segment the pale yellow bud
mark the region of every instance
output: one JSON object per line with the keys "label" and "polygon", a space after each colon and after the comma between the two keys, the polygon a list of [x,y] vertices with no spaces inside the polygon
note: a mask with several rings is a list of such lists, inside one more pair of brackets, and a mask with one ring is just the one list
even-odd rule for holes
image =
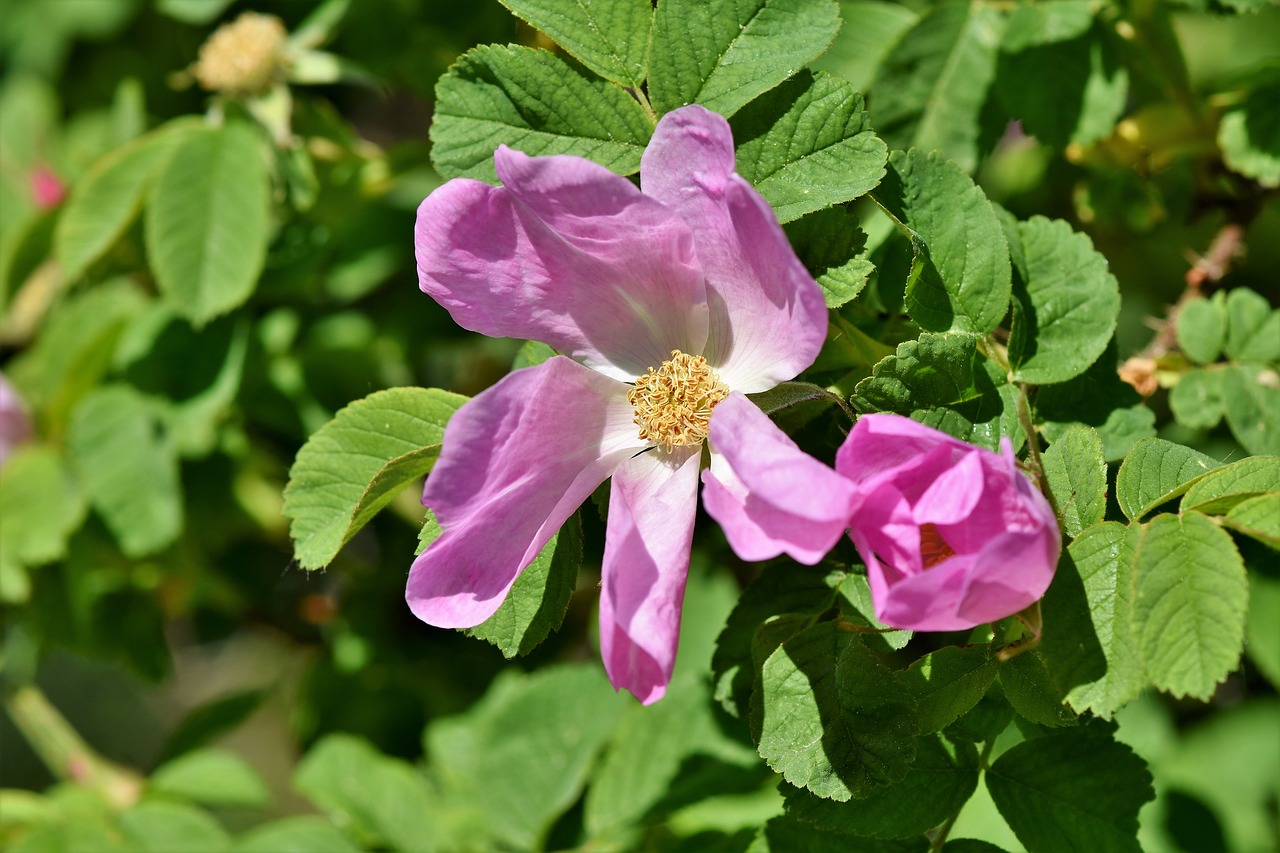
{"label": "pale yellow bud", "polygon": [[202,46],[193,72],[202,87],[211,91],[251,94],[263,91],[272,84],[282,69],[287,32],[281,20],[274,16],[245,11],[234,21],[219,28]]}

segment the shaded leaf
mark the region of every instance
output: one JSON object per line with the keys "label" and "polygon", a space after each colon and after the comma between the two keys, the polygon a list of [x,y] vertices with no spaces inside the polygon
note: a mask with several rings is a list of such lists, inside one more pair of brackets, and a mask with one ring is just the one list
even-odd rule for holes
{"label": "shaded leaf", "polygon": [[1184,446],[1155,437],[1137,443],[1119,468],[1116,481],[1116,497],[1121,509],[1130,520],[1138,520],[1162,504],[1184,493],[1196,478],[1221,465],[1217,460]]}
{"label": "shaded leaf", "polygon": [[1060,514],[1064,531],[1071,537],[1077,536],[1085,529],[1103,520],[1106,507],[1107,471],[1102,442],[1096,431],[1083,425],[1071,425],[1042,455],[1043,466]]}

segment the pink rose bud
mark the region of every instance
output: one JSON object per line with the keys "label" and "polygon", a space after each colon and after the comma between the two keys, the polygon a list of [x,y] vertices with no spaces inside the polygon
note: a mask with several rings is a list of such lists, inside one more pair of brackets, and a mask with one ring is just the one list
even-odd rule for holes
{"label": "pink rose bud", "polygon": [[888,626],[921,631],[963,630],[1015,614],[1038,600],[1050,584],[1061,549],[1061,536],[1052,510],[1046,499],[1017,468],[1010,441],[1002,439],[1001,454],[978,448],[902,416],[874,414],[861,417],[837,454],[836,469],[854,483],[849,533],[866,565],[877,617]]}
{"label": "pink rose bud", "polygon": [[44,210],[48,210],[58,206],[66,195],[66,185],[52,169],[46,166],[41,165],[35,167],[30,174],[29,180],[32,196],[37,206]]}

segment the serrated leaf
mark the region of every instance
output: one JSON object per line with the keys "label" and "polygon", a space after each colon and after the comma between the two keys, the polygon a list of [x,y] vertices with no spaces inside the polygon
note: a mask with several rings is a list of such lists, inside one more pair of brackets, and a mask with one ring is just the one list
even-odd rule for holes
{"label": "serrated leaf", "polygon": [[1155,413],[1145,406],[1137,392],[1118,377],[1115,343],[1113,339],[1101,356],[1082,374],[1066,382],[1040,387],[1034,401],[1037,422],[1043,424],[1043,432],[1050,442],[1057,441],[1070,426],[1077,424],[1087,425],[1096,429],[1103,441],[1104,455],[1108,462],[1122,459],[1138,441],[1155,434]]}
{"label": "serrated leaf", "polygon": [[1120,466],[1116,480],[1116,499],[1128,519],[1138,520],[1162,504],[1184,493],[1195,479],[1221,465],[1217,460],[1187,447],[1157,438],[1149,438],[1137,443]]}
{"label": "serrated leaf", "polygon": [[1270,493],[1245,500],[1230,511],[1222,521],[1225,526],[1235,531],[1254,538],[1274,549],[1280,550],[1280,493]]}
{"label": "serrated leaf", "polygon": [[1002,816],[1028,849],[1052,853],[1087,850],[1099,853],[1142,853],[1136,838],[1140,806],[1155,797],[1146,764],[1126,746],[1091,732],[1068,730],[1025,741],[1009,749],[995,761],[986,774],[987,787]]}
{"label": "serrated leaf", "polygon": [[897,784],[875,791],[866,798],[842,803],[820,798],[802,789],[783,783],[781,787],[788,815],[825,830],[882,839],[918,836],[956,814],[976,789],[978,778],[977,767],[957,759],[938,736],[920,738],[918,742],[916,759],[905,778]]}
{"label": "serrated leaf", "polygon": [[231,122],[221,127],[192,132],[179,142],[151,188],[145,214],[145,235],[148,256],[162,294],[177,312],[199,325],[242,304],[253,292],[265,260],[268,241],[268,176],[256,133],[244,123]]}
{"label": "serrated leaf", "polygon": [[1229,357],[1239,360],[1272,361],[1280,358],[1280,311],[1273,311],[1265,297],[1247,288],[1235,288],[1229,292],[1225,299],[1225,311],[1227,320],[1224,350]]}
{"label": "serrated leaf", "polygon": [[925,734],[944,729],[979,703],[997,677],[999,663],[983,649],[948,646],[926,655],[911,665],[903,677],[911,686],[916,702],[916,711],[920,733]]}
{"label": "serrated leaf", "polygon": [[153,406],[139,393],[125,385],[105,385],[88,394],[74,410],[67,437],[68,455],[92,507],[101,515],[127,557],[138,558],[157,552],[176,540],[183,526],[182,492],[176,455],[167,436],[162,434]]}
{"label": "serrated leaf", "polygon": [[797,255],[822,288],[827,308],[837,308],[852,300],[862,291],[875,267],[865,255],[866,234],[859,228],[857,218],[839,206],[824,210],[820,210],[788,223],[785,227],[787,237]]}
{"label": "serrated leaf", "polygon": [[888,154],[887,147],[871,129],[862,98],[847,82],[823,73],[813,74],[806,71],[749,104],[736,114],[731,123],[737,144],[736,168],[771,204],[780,222],[786,223],[807,214],[858,198],[876,186],[883,175]]}
{"label": "serrated leaf", "polygon": [[994,682],[980,698],[977,703],[944,729],[945,736],[953,743],[969,743],[973,744],[991,742],[1000,736],[1014,719],[1015,715],[1014,709],[1007,699],[999,682]]}
{"label": "serrated leaf", "polygon": [[1180,505],[1181,511],[1195,510],[1210,515],[1226,513],[1245,500],[1269,492],[1280,491],[1280,458],[1273,456],[1261,456],[1247,458],[1217,469],[1195,482],[1187,491]]}
{"label": "serrated leaf", "polygon": [[1064,531],[1071,537],[1077,536],[1085,529],[1103,520],[1106,507],[1107,469],[1102,442],[1096,431],[1083,425],[1071,425],[1041,456],[1048,483],[1055,499]]}
{"label": "serrated leaf", "polygon": [[320,568],[330,563],[344,544],[409,483],[427,473],[435,462],[448,420],[467,398],[437,389],[397,388],[375,393],[346,407],[306,442],[290,470],[290,481],[284,492],[284,513],[290,520],[290,534],[295,544],[295,555],[304,569]]}
{"label": "serrated leaf", "polygon": [[1194,369],[1182,375],[1169,394],[1170,409],[1178,423],[1194,429],[1211,429],[1220,422],[1225,412],[1225,400],[1223,394],[1224,374],[1221,369],[1212,368]]}
{"label": "serrated leaf", "polygon": [[914,758],[917,725],[900,679],[882,665],[855,635],[839,630],[835,623],[824,621],[785,641],[763,664],[759,687],[752,696],[751,721],[761,756],[790,783],[825,798],[841,801],[867,796],[879,788],[904,779]]}
{"label": "serrated leaf", "polygon": [[1226,112],[1223,116],[1219,127],[1218,140],[1225,163],[1232,169],[1266,187],[1280,187],[1280,86],[1261,86],[1251,92],[1239,106]]}
{"label": "serrated leaf", "polygon": [[690,103],[698,103],[727,117],[755,98],[785,80],[822,54],[834,39],[840,26],[839,7],[833,0],[664,0],[655,11],[648,92],[657,112],[664,113]]}
{"label": "serrated leaf", "polygon": [[904,34],[890,52],[877,75],[870,93],[873,124],[892,149],[918,148],[924,151],[936,150],[955,161],[961,170],[969,173],[978,165],[978,140],[981,111],[996,72],[997,52],[1004,20],[998,11],[987,6],[944,2],[933,7]]}
{"label": "serrated leaf", "polygon": [[143,198],[154,177],[166,164],[181,135],[171,129],[162,129],[112,151],[97,163],[73,186],[55,232],[55,254],[68,281],[76,281],[90,265],[104,255],[124,233],[140,211]]}
{"label": "serrated leaf", "polygon": [[122,835],[136,849],[145,853],[172,853],[178,849],[188,853],[222,853],[230,848],[230,837],[214,818],[205,812],[190,806],[163,802],[143,802],[119,816],[118,823]]}
{"label": "serrated leaf", "polygon": [[1017,713],[1030,722],[1047,727],[1057,727],[1075,725],[1076,715],[1063,704],[1064,699],[1056,687],[1039,650],[1033,649],[1018,654],[1001,665],[999,675],[1002,688],[1006,697]]}
{"label": "serrated leaf", "polygon": [[914,634],[911,630],[892,629],[877,619],[869,581],[865,574],[833,572],[827,576],[827,583],[832,584],[838,595],[837,601],[843,628],[861,634],[864,642],[877,654],[886,654],[905,647]]}
{"label": "serrated leaf", "polygon": [[991,449],[997,449],[1002,435],[1014,436],[1016,446],[1022,442],[1016,415],[1016,389],[1008,385],[1005,373],[979,350],[977,336],[957,333],[939,335],[925,334],[916,341],[907,341],[899,345],[895,353],[876,364],[872,376],[858,383],[852,397],[852,404],[862,412],[890,412],[907,416],[969,442]]}
{"label": "serrated leaf", "polygon": [[215,806],[242,807],[265,806],[271,798],[260,776],[244,759],[234,753],[213,749],[203,749],[187,753],[160,766],[148,779],[149,790]]}
{"label": "serrated leaf", "polygon": [[502,0],[503,4],[516,15],[549,36],[590,69],[605,78],[634,89],[640,88],[647,74],[648,52],[653,13],[649,0]]}
{"label": "serrated leaf", "polygon": [[1042,640],[1043,653],[1058,690],[1065,692],[1068,704],[1079,713],[1088,710],[1105,719],[1138,694],[1146,682],[1132,625],[1134,548],[1141,528],[1128,528],[1115,522],[1106,522],[1083,531],[1070,545],[1042,605],[1046,633]]}
{"label": "serrated leaf", "polygon": [[83,522],[87,509],[83,495],[60,453],[54,448],[41,445],[22,445],[13,450],[0,468],[0,516],[5,520],[0,529],[0,560],[24,566],[36,566],[66,557],[68,538]]}
{"label": "serrated leaf", "polygon": [[1248,584],[1244,565],[1230,536],[1201,513],[1188,511],[1180,516],[1161,514],[1145,527],[1137,543],[1134,558],[1136,585],[1133,606],[1134,629],[1147,673],[1156,687],[1179,697],[1187,695],[1207,701],[1217,685],[1238,665],[1243,646]]}
{"label": "serrated leaf", "polygon": [[361,849],[348,839],[328,821],[321,818],[308,816],[286,818],[256,827],[238,839],[234,849],[236,853],[360,853]]}
{"label": "serrated leaf", "polygon": [[744,853],[847,853],[852,850],[861,853],[926,853],[929,843],[926,838],[920,837],[907,840],[880,840],[824,830],[789,816],[779,816],[771,819],[757,830],[755,837]]}
{"label": "serrated leaf", "polygon": [[624,89],[591,76],[550,52],[517,46],[484,45],[463,54],[436,85],[436,107],[430,131],[432,164],[446,178],[467,177],[496,182],[493,154],[501,143],[530,155],[568,154],[584,157],[626,176],[639,170],[641,155],[653,131],[653,122],[641,105]]}
{"label": "serrated leaf", "polygon": [[1223,299],[1216,294],[1213,299],[1195,299],[1188,302],[1179,310],[1176,325],[1176,335],[1179,347],[1188,358],[1199,364],[1209,364],[1215,362],[1221,354],[1226,334],[1226,314]]}
{"label": "serrated leaf", "polygon": [[963,331],[985,334],[998,326],[1008,311],[1011,292],[1011,272],[1009,249],[1001,224],[983,191],[954,163],[937,154],[916,150],[893,153],[884,180],[870,196],[892,217],[911,242],[914,255],[906,293],[906,308],[912,319],[928,332]]}
{"label": "serrated leaf", "polygon": [[1067,222],[1037,216],[1028,221],[1017,223],[1017,273],[1013,289],[1015,308],[1008,355],[1018,381],[1036,384],[1060,383],[1083,373],[1106,349],[1116,325],[1120,304],[1119,284],[1109,271],[1107,259],[1095,250],[1087,235],[1074,231]]}
{"label": "serrated leaf", "polygon": [[1233,434],[1249,453],[1260,455],[1280,455],[1280,372],[1269,366],[1247,363],[1227,366],[1224,373],[1224,393],[1226,418]]}

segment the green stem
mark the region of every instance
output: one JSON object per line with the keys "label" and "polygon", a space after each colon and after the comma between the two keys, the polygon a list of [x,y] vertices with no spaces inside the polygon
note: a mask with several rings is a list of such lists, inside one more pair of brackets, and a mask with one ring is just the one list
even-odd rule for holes
{"label": "green stem", "polygon": [[102,757],[86,743],[59,712],[35,686],[26,685],[5,696],[4,705],[14,723],[50,771],[60,779],[70,781],[97,794],[114,807],[123,808],[136,802],[141,792],[143,781],[139,775]]}
{"label": "green stem", "polygon": [[1063,523],[1062,517],[1051,489],[1050,489],[1040,453],[1039,442],[1039,435],[1031,416],[1026,385],[1018,382],[1017,415],[1025,435],[1029,454],[1028,458],[1036,484],[1048,502],[1059,524]]}

